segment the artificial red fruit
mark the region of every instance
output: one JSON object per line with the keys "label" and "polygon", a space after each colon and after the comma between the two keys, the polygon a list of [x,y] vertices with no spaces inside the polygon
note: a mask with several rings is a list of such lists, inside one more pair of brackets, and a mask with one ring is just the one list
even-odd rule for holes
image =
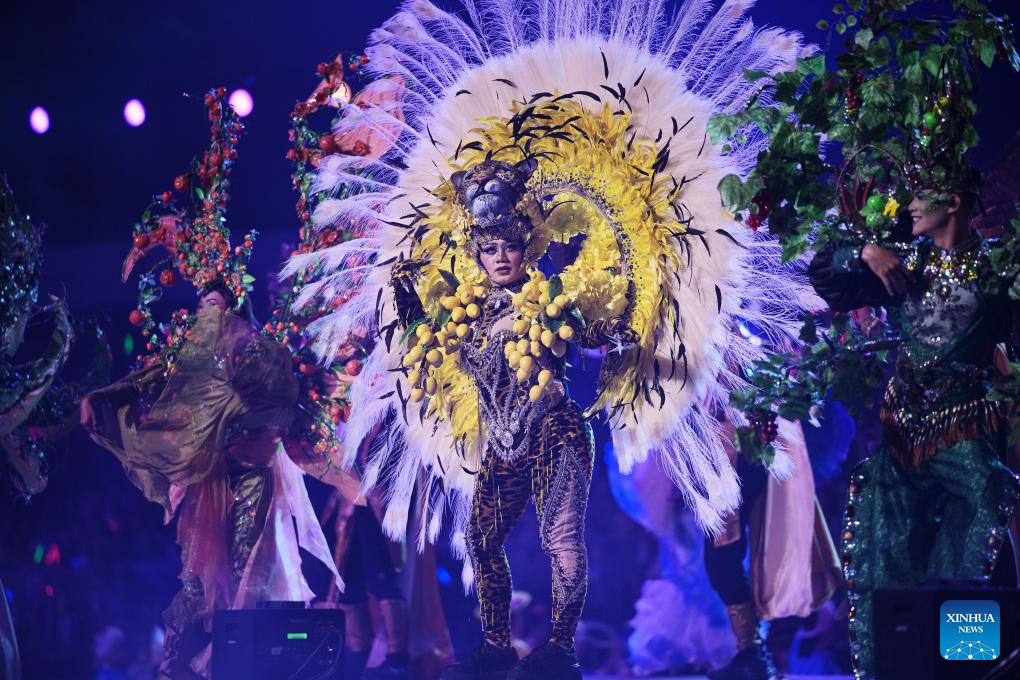
{"label": "artificial red fruit", "polygon": [[327,133],[322,136],[319,141],[319,148],[325,152],[330,153],[334,152],[336,149],[336,144],[332,135]]}
{"label": "artificial red fruit", "polygon": [[189,178],[185,175],[179,175],[174,180],[174,186],[175,190],[180,191],[184,191],[188,189],[190,185]]}
{"label": "artificial red fruit", "polygon": [[135,309],[130,312],[129,316],[129,320],[132,325],[137,326],[141,326],[144,322],[144,315],[142,311],[138,309]]}
{"label": "artificial red fruit", "polygon": [[359,375],[362,369],[362,362],[356,359],[352,359],[345,364],[345,371],[348,375],[353,376]]}
{"label": "artificial red fruit", "polygon": [[176,282],[176,276],[175,272],[171,269],[164,269],[161,273],[159,278],[161,285],[168,287],[174,285]]}

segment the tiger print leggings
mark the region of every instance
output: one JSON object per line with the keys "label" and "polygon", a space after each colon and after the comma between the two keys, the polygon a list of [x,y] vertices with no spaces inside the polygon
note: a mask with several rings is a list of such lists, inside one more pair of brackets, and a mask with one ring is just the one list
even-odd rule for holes
{"label": "tiger print leggings", "polygon": [[547,413],[529,449],[516,460],[504,460],[487,450],[477,477],[467,537],[486,641],[503,648],[510,645],[511,576],[504,546],[505,539],[522,515],[530,498],[534,502],[539,524],[542,549],[552,559],[552,643],[571,650],[587,591],[587,558],[584,540],[584,522],[593,463],[594,443],[591,429],[575,402],[565,398]]}

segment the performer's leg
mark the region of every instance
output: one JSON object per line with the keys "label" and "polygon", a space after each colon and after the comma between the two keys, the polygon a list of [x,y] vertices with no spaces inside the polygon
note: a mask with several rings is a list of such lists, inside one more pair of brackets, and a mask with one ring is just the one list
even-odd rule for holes
{"label": "performer's leg", "polygon": [[928,564],[928,577],[933,578],[967,578],[990,579],[996,566],[999,551],[1007,541],[1009,524],[1016,507],[1020,484],[1015,476],[999,459],[997,450],[987,442],[971,440],[942,451],[927,464],[945,492],[940,508],[936,537]]}
{"label": "performer's leg", "polygon": [[378,601],[381,624],[386,636],[387,656],[381,665],[365,670],[364,680],[393,680],[410,677],[410,659],[408,653],[408,626],[406,601],[398,582],[398,575],[391,559],[388,544],[375,513],[368,507],[357,507],[352,518],[354,539],[358,543],[361,566],[367,591]]}
{"label": "performer's leg", "polygon": [[530,480],[527,472],[487,452],[475,483],[472,515],[468,525],[467,540],[474,571],[475,584],[479,601],[485,640],[496,647],[506,648],[510,647],[510,608],[512,583],[504,546],[506,538],[523,513],[530,495]]}
{"label": "performer's leg", "polygon": [[546,417],[538,447],[531,461],[532,490],[539,522],[542,546],[552,561],[552,588],[553,602],[551,643],[568,650],[573,649],[575,632],[583,609],[587,588],[587,555],[584,537],[584,526],[594,455],[594,443],[590,427],[575,404],[567,401]]}
{"label": "performer's leg", "polygon": [[517,661],[516,651],[510,646],[510,625],[511,577],[504,547],[505,539],[524,511],[530,495],[530,481],[526,467],[500,460],[490,452],[486,452],[476,479],[472,510],[467,529],[468,553],[472,562],[484,636],[484,640],[471,654],[455,664],[444,669],[441,676],[445,680],[502,680]]}
{"label": "performer's leg", "polygon": [[159,680],[197,680],[201,677],[193,672],[190,667],[191,660],[203,650],[209,642],[211,637],[205,630],[205,597],[201,582],[197,578],[183,579],[181,590],[175,596],[163,614],[165,627],[163,657],[158,673]]}
{"label": "performer's leg", "polygon": [[233,497],[228,516],[228,526],[230,533],[230,556],[232,573],[236,582],[243,574],[250,555],[265,525],[267,515],[272,499],[272,469],[268,467],[249,467],[231,459],[228,463],[228,475],[230,487]]}
{"label": "performer's leg", "polygon": [[939,491],[932,478],[924,469],[904,470],[884,449],[859,464],[851,475],[844,520],[842,560],[849,602],[849,622],[852,664],[857,678],[874,678],[873,592],[879,588],[914,586],[925,581],[928,559],[934,544],[937,522]]}
{"label": "performer's leg", "polygon": [[343,677],[361,678],[368,660],[374,638],[374,634],[369,607],[362,546],[357,534],[357,528],[353,513],[346,528],[347,549],[343,557],[343,570],[342,575],[345,586],[344,592],[339,596],[340,607],[344,612],[346,621],[345,650],[343,665]]}
{"label": "performer's leg", "polygon": [[587,590],[587,554],[584,539],[584,525],[593,464],[594,446],[591,430],[575,403],[565,400],[545,417],[541,434],[528,453],[531,481],[531,490],[537,513],[543,550],[550,556],[552,563],[552,634],[548,643],[536,649],[510,672],[507,680],[581,680],[581,671],[574,649],[574,637],[584,604]]}
{"label": "performer's leg", "polygon": [[765,639],[755,604],[748,572],[743,568],[749,542],[750,518],[767,488],[767,471],[762,465],[751,465],[738,456],[736,466],[742,489],[741,506],[734,516],[727,518],[727,527],[731,522],[737,525],[723,532],[736,537],[718,546],[717,541],[707,536],[704,545],[704,562],[710,583],[724,604],[737,645],[738,654],[721,668],[708,673],[708,678],[717,679],[737,677],[766,679],[778,675],[765,645]]}

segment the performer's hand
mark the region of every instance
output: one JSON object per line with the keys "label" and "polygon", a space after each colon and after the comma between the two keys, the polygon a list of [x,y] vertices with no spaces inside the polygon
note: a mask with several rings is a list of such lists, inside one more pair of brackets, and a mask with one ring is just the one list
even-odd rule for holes
{"label": "performer's hand", "polygon": [[91,395],[84,397],[80,404],[80,422],[83,427],[90,432],[94,431],[96,424],[96,416],[93,405],[91,401]]}
{"label": "performer's hand", "polygon": [[620,317],[615,317],[610,320],[612,334],[619,343],[625,346],[631,346],[639,343],[640,337],[637,331],[635,330]]}
{"label": "performer's hand", "polygon": [[853,310],[851,317],[868,339],[875,339],[881,335],[886,325],[884,321],[880,316],[876,314],[874,309],[870,307],[866,307]]}
{"label": "performer's hand", "polygon": [[861,254],[861,259],[882,282],[888,293],[892,296],[896,296],[906,292],[909,274],[895,253],[885,248],[872,244],[864,245]]}

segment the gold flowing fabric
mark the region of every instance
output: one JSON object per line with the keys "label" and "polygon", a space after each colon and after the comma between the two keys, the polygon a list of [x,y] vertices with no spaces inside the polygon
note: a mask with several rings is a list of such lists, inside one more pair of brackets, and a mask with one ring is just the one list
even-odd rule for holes
{"label": "gold flowing fabric", "polygon": [[298,388],[291,371],[291,359],[286,349],[265,338],[241,318],[209,306],[200,313],[172,375],[165,379],[162,365],[145,368],[94,394],[97,423],[92,438],[118,456],[132,482],[152,501],[160,504],[172,515],[171,485],[185,487],[198,483],[223,466],[226,453],[250,465],[268,466],[276,447],[237,445],[253,438],[250,431],[284,427],[290,422]]}

